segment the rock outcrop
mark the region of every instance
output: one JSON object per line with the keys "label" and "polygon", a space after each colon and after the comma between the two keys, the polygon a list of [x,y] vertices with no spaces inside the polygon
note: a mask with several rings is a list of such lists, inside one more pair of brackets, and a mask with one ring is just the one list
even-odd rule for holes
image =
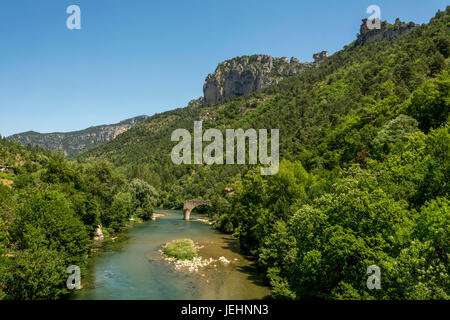
{"label": "rock outcrop", "polygon": [[384,40],[392,40],[399,37],[404,35],[414,30],[418,25],[412,22],[407,23],[401,22],[399,18],[397,18],[394,24],[390,24],[386,21],[382,21],[380,24],[380,29],[369,29],[367,25],[367,19],[362,19],[362,24],[360,28],[360,32],[357,36],[356,45],[363,45],[369,43],[373,41]]}
{"label": "rock outcrop", "polygon": [[190,101],[189,102],[187,106],[189,108],[195,108],[200,106],[204,104],[204,98],[202,97],[197,98],[199,99],[194,99]]}
{"label": "rock outcrop", "polygon": [[[203,88],[204,95],[203,100],[195,100],[189,105],[196,106],[206,103],[214,103],[226,97],[235,95],[239,96],[246,95],[252,92],[260,90],[277,83],[284,78],[302,72],[306,69],[313,66],[317,66],[329,57],[328,51],[323,51],[313,55],[314,63],[300,63],[298,59],[293,57],[289,60],[285,57],[279,58],[275,58],[268,55],[257,55],[237,57],[220,63],[213,74],[209,74],[206,79]],[[414,30],[418,25],[412,22],[406,23],[402,22],[397,18],[394,25],[385,21],[381,22],[379,29],[369,29],[367,25],[367,19],[363,19],[355,45],[363,45],[370,42],[384,39],[391,40],[404,35]]]}
{"label": "rock outcrop", "polygon": [[329,57],[329,55],[328,51],[322,51],[322,52],[314,54],[313,57],[313,58],[315,62],[315,63],[319,63],[323,61]]}
{"label": "rock outcrop", "polygon": [[204,98],[204,103],[214,103],[226,97],[235,95],[239,96],[246,95],[252,92],[257,91],[277,83],[284,78],[302,72],[313,65],[313,63],[300,63],[299,60],[293,57],[289,60],[285,57],[277,58],[267,55],[254,55],[238,57],[220,63],[213,74],[208,75],[203,86]]}
{"label": "rock outcrop", "polygon": [[101,224],[100,223],[97,227],[96,232],[95,230],[94,240],[97,241],[103,241],[104,239],[103,229]]}
{"label": "rock outcrop", "polygon": [[62,150],[66,156],[74,157],[85,151],[104,143],[108,142],[112,140],[122,133],[142,122],[146,120],[149,117],[145,115],[125,120],[116,124],[91,127],[84,130],[62,133],[50,133],[44,134],[32,131],[16,134],[8,137],[8,139],[19,142],[23,145],[27,145],[29,144],[41,146],[51,150]]}

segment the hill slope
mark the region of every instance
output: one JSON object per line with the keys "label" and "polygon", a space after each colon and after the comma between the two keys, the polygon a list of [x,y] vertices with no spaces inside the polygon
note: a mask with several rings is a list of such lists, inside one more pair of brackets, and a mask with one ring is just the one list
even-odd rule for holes
{"label": "hill slope", "polygon": [[85,151],[112,140],[120,134],[142,122],[149,117],[147,116],[139,116],[128,119],[116,124],[95,126],[83,130],[63,133],[46,133],[46,134],[30,131],[9,136],[9,140],[20,142],[23,146],[29,144],[42,146],[52,150],[62,150],[67,157],[74,157]]}
{"label": "hill slope", "polygon": [[[441,12],[428,25],[412,27],[406,35],[401,23],[398,35],[393,34],[398,27],[382,23],[389,35],[385,37],[379,32],[369,41],[371,31],[364,31],[357,40],[313,68],[309,68],[301,73],[287,78],[274,85],[260,91],[243,96],[225,98],[218,102],[173,110],[152,116],[148,120],[123,134],[113,141],[83,154],[82,158],[107,158],[129,175],[139,166],[145,166],[151,173],[154,185],[168,192],[175,188],[180,199],[167,200],[166,205],[180,206],[184,197],[207,197],[225,187],[232,177],[249,169],[245,166],[176,166],[171,163],[170,152],[175,143],[169,140],[174,129],[183,128],[193,131],[193,121],[203,120],[203,129],[214,127],[223,131],[227,128],[280,128],[280,157],[292,160],[300,160],[307,170],[345,167],[354,162],[363,162],[370,153],[374,153],[373,141],[383,126],[403,112],[419,118],[410,107],[412,93],[433,84],[434,78],[448,66],[449,42],[448,12]],[[421,129],[428,130],[426,115],[422,115]],[[449,107],[445,107],[441,115],[445,119]],[[201,182],[202,188],[193,183],[197,179]],[[368,44],[360,45],[362,37]]]}

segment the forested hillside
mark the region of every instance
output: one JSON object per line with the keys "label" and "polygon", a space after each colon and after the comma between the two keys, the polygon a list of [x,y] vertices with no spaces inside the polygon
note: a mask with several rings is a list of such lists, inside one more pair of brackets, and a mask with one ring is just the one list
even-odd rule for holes
{"label": "forested hillside", "polygon": [[[229,97],[215,104],[184,108],[156,115],[107,144],[84,154],[81,160],[108,159],[129,177],[141,179],[156,187],[161,195],[160,206],[180,208],[185,199],[211,199],[215,205],[208,213],[217,220],[216,227],[239,237],[242,247],[257,258],[260,268],[264,272],[276,298],[377,299],[446,299],[450,298],[449,257],[450,212],[449,205],[449,99],[450,7],[444,12],[438,12],[430,22],[395,40],[381,40],[359,45],[355,41],[320,64],[261,91],[242,97]],[[175,143],[170,141],[171,133],[178,128],[185,128],[192,132],[194,120],[204,120],[203,128],[280,129],[280,151],[282,160],[279,173],[273,176],[261,176],[255,166],[173,165],[169,156]],[[381,268],[383,290],[369,291],[366,286],[366,268],[374,264]],[[222,192],[228,185],[236,191],[231,197]]]}

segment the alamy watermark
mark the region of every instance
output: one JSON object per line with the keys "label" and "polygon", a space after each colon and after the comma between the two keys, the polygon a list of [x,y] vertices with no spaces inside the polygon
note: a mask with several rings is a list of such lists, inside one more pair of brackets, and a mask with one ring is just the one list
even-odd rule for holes
{"label": "alamy watermark", "polygon": [[[71,5],[66,8],[66,13],[71,15],[66,19],[66,25],[69,30],[77,29],[77,30],[81,29],[81,8],[77,5]],[[366,24],[367,28],[371,30],[376,29],[381,29],[381,8],[377,5],[371,5],[366,9],[366,13],[371,15],[367,20]]]}
{"label": "alamy watermark", "polygon": [[81,29],[81,10],[79,6],[75,5],[71,5],[66,9],[66,13],[71,15],[67,18],[66,23],[66,25],[69,30],[77,29]]}
{"label": "alamy watermark", "polygon": [[368,289],[370,290],[377,289],[377,290],[381,289],[381,271],[379,267],[375,265],[372,265],[367,268],[366,275],[370,275],[369,276],[366,283]]}
{"label": "alamy watermark", "polygon": [[[248,140],[248,164],[258,164],[258,149],[259,151],[259,164],[271,166],[260,168],[261,175],[273,175],[279,172],[279,129],[272,129],[270,140],[270,155],[268,155],[269,146],[267,129],[259,129],[258,132],[254,129],[249,129],[245,131],[242,129],[226,129],[225,133],[226,135],[225,143],[226,147],[225,160],[225,164],[235,164],[235,150],[236,148],[236,164],[246,164],[246,146]],[[172,162],[177,165],[182,164],[200,164],[204,163],[208,165],[215,164],[224,164],[224,139],[221,131],[217,129],[207,129],[203,134],[202,127],[202,121],[194,121],[194,155],[192,163],[191,133],[185,129],[176,129],[171,136],[171,141],[180,141],[177,145],[173,147],[171,155]],[[210,142],[213,138],[214,140],[203,149],[203,141]],[[235,149],[235,140],[238,145]]]}
{"label": "alamy watermark", "polygon": [[71,265],[66,269],[66,273],[71,274],[68,278],[66,282],[66,285],[69,290],[77,289],[77,290],[81,289],[81,271],[79,267],[75,265]]}

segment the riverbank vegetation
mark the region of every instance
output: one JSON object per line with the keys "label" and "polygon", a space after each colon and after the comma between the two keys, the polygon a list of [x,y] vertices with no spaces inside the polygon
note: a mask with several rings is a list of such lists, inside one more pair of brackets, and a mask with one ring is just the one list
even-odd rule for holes
{"label": "riverbank vegetation", "polygon": [[[129,177],[142,179],[155,186],[161,195],[159,205],[179,209],[186,199],[209,199],[214,207],[206,212],[216,220],[216,228],[238,236],[243,249],[256,257],[259,266],[273,290],[273,297],[284,299],[450,299],[449,242],[449,169],[450,11],[449,7],[445,12],[438,12],[430,22],[395,40],[376,41],[360,46],[353,42],[317,66],[268,88],[244,97],[229,97],[218,103],[175,110],[156,115],[107,144],[84,154],[81,159],[108,159]],[[174,144],[169,139],[174,129],[184,128],[192,131],[193,121],[204,118],[203,129],[216,128],[223,131],[228,128],[280,128],[280,152],[282,160],[279,173],[273,176],[261,176],[255,166],[175,165],[170,161],[170,152]],[[381,268],[382,290],[368,290],[366,271],[371,264]],[[223,193],[226,187],[233,187],[233,195]]]}
{"label": "riverbank vegetation", "polygon": [[83,272],[86,260],[93,246],[96,229],[101,223],[105,234],[122,230],[132,217],[146,220],[150,219],[157,200],[157,193],[153,187],[138,179],[129,182],[123,175],[116,172],[111,164],[106,161],[92,161],[84,164],[66,160],[62,154],[35,147],[22,147],[17,143],[0,138],[0,163],[13,167],[12,172],[2,173],[1,179],[11,181],[0,185],[0,299],[56,299],[68,293],[65,284],[67,279],[66,268],[71,265],[78,265]]}

